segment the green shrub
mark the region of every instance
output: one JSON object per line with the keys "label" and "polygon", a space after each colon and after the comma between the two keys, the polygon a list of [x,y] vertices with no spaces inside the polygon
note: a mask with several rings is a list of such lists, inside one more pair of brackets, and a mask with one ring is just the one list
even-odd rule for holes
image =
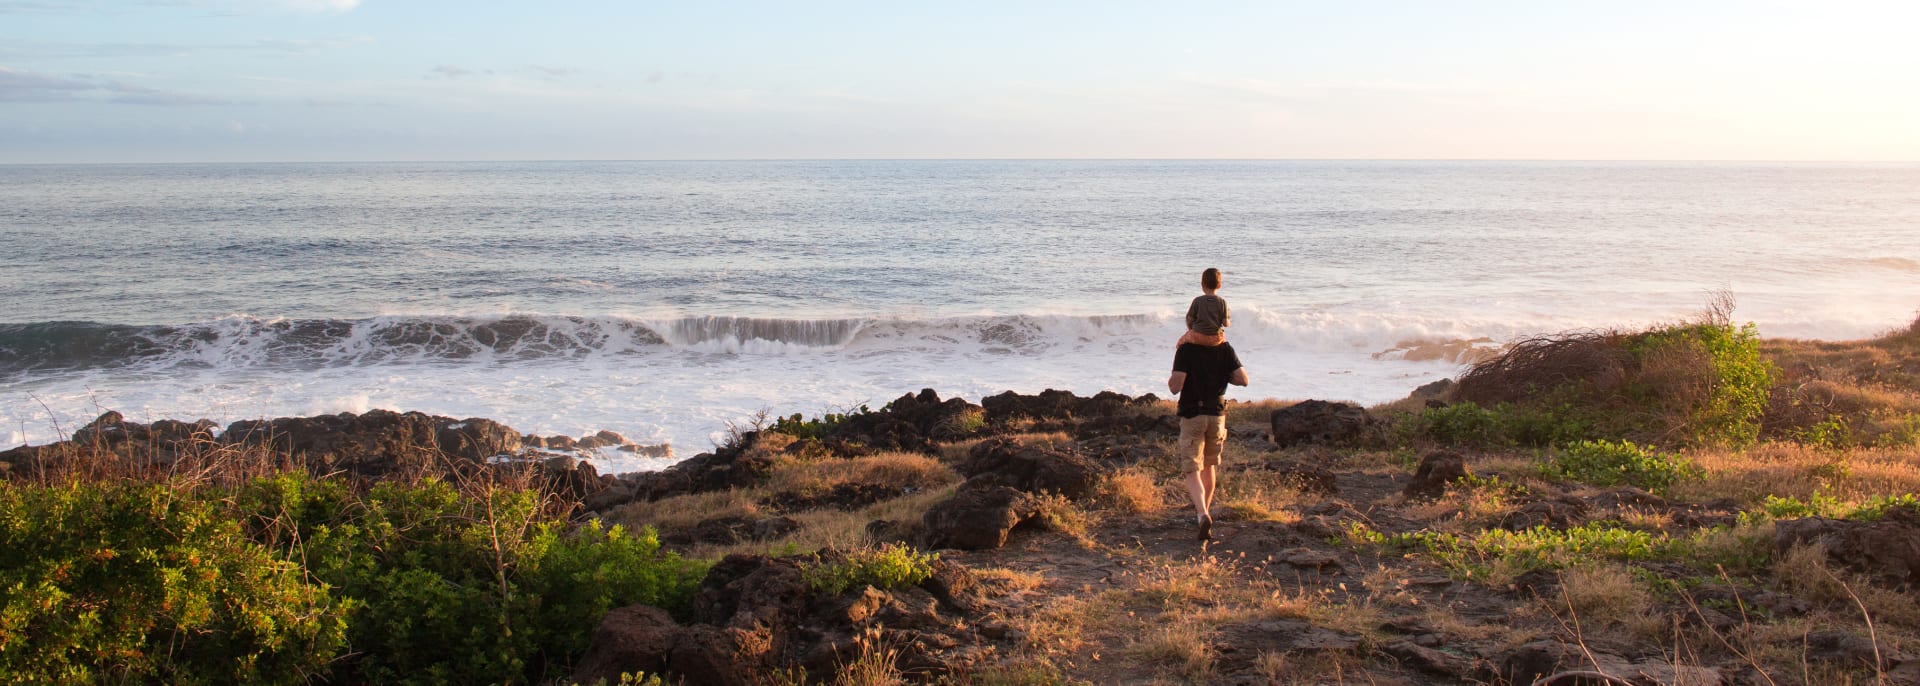
{"label": "green shrub", "polygon": [[818,440],[826,438],[833,430],[852,417],[867,414],[871,412],[865,404],[844,413],[827,413],[817,418],[809,419],[798,413],[785,417],[777,417],[769,430],[797,438]]}
{"label": "green shrub", "polygon": [[1517,532],[1490,528],[1470,536],[1426,530],[1399,534],[1382,534],[1357,523],[1349,534],[1352,539],[1393,549],[1431,554],[1443,566],[1472,575],[1481,571],[1491,562],[1498,560],[1523,569],[1561,568],[1577,562],[1598,557],[1626,560],[1672,557],[1682,549],[1683,544],[1665,535],[1623,528],[1605,523],[1595,523],[1564,529],[1538,527]]}
{"label": "green shrub", "polygon": [[1482,449],[1498,449],[1519,446],[1543,447],[1593,437],[1593,421],[1581,415],[1571,404],[1546,407],[1502,403],[1488,409],[1467,401],[1437,408],[1429,408],[1402,421],[1402,439],[1418,437],[1453,446]]}
{"label": "green shrub", "polygon": [[1825,493],[1817,493],[1806,500],[1774,496],[1766,496],[1757,517],[1746,517],[1750,520],[1760,518],[1771,520],[1819,517],[1865,521],[1878,521],[1896,512],[1902,512],[1911,517],[1920,518],[1920,495],[1909,493],[1890,495],[1878,495],[1851,507]]}
{"label": "green shrub", "polygon": [[492,489],[464,495],[446,483],[430,480],[414,486],[382,482],[358,500],[350,500],[344,487],[294,474],[254,483],[235,498],[254,529],[353,604],[350,639],[359,656],[354,666],[362,680],[398,683],[508,683],[537,681],[570,663],[584,648],[601,616],[614,607],[642,603],[684,611],[705,569],[658,550],[658,540],[650,530],[634,536],[617,527],[602,530],[596,523],[569,532],[564,521],[541,512],[537,490]]}
{"label": "green shrub", "polygon": [[1540,469],[1546,477],[1582,482],[1602,486],[1628,484],[1656,491],[1663,490],[1685,479],[1697,478],[1701,473],[1698,467],[1678,456],[1654,452],[1628,441],[1590,440],[1569,444],[1552,452]]}
{"label": "green shrub", "polygon": [[852,551],[837,559],[819,559],[803,568],[803,575],[813,592],[824,595],[837,595],[848,590],[869,586],[883,590],[916,585],[928,579],[932,575],[931,563],[938,558],[937,554],[920,552],[910,547],[896,544],[887,544],[877,549]]}
{"label": "green shrub", "polygon": [[[1703,397],[1686,397],[1680,407],[1674,408],[1684,414],[1690,440],[1700,444],[1720,444],[1738,447],[1752,444],[1758,438],[1770,391],[1777,373],[1772,363],[1763,357],[1756,327],[1751,323],[1738,328],[1727,322],[1718,320],[1654,330],[1635,337],[1628,343],[1628,349],[1641,364],[1662,351],[1674,349],[1702,355],[1708,364],[1707,391]],[[1672,399],[1669,390],[1643,385],[1635,389],[1642,400],[1655,405]]]}
{"label": "green shrub", "polygon": [[343,647],[352,600],[331,598],[326,586],[308,581],[297,566],[245,537],[239,524],[205,500],[158,485],[78,485],[54,487],[0,485],[0,671],[12,683],[301,683],[324,674],[328,664]]}

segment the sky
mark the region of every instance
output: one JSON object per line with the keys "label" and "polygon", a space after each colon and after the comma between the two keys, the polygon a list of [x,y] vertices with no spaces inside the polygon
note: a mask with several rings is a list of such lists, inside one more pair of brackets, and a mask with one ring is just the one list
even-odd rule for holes
{"label": "sky", "polygon": [[1019,158],[1762,160],[1920,161],[1920,3],[1826,1],[1408,2],[660,2],[640,0],[0,0],[0,163],[449,160]]}

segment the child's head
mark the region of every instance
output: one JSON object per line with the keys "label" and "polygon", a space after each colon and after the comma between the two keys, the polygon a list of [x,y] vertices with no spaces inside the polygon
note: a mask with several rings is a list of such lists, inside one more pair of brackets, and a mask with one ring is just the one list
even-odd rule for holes
{"label": "child's head", "polygon": [[1201,275],[1201,285],[1204,290],[1218,290],[1221,286],[1221,272],[1216,268],[1206,268]]}

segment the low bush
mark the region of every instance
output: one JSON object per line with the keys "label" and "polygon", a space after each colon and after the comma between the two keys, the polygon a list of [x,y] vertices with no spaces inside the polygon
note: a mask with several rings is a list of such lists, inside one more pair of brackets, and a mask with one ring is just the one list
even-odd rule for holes
{"label": "low bush", "polygon": [[1628,441],[1589,440],[1572,443],[1551,452],[1540,468],[1544,476],[1602,486],[1633,485],[1653,491],[1662,491],[1682,480],[1699,477],[1702,471],[1689,461],[1674,455],[1656,452]]}
{"label": "low bush", "polygon": [[253,508],[243,514],[290,558],[303,560],[309,573],[355,603],[349,636],[359,657],[355,666],[363,679],[396,683],[461,683],[534,681],[564,667],[583,650],[600,616],[614,607],[640,603],[684,611],[704,569],[660,550],[651,530],[633,535],[618,527],[604,529],[593,523],[569,532],[564,521],[542,514],[538,491],[486,488],[465,495],[447,483],[431,480],[412,485],[383,482],[358,499],[337,483],[316,481],[302,475],[287,475],[251,484],[236,500]]}
{"label": "low bush", "polygon": [[382,483],[363,493],[337,481],[289,473],[229,489],[203,485],[0,485],[0,673],[46,682],[264,683],[322,681],[393,683],[532,683],[558,676],[583,651],[602,614],[615,607],[639,603],[684,611],[704,572],[703,566],[660,551],[655,534],[589,525],[574,527],[544,509],[538,490],[479,484],[461,490],[445,482]]}
{"label": "low bush", "polygon": [[813,592],[824,595],[837,595],[848,590],[870,586],[882,590],[917,585],[932,576],[931,563],[939,558],[937,554],[920,552],[910,547],[896,544],[888,544],[876,549],[850,551],[836,558],[817,559],[803,567],[803,575]]}
{"label": "low bush", "polygon": [[1758,512],[1752,514],[1748,519],[1796,519],[1810,517],[1820,517],[1866,521],[1877,521],[1897,512],[1920,520],[1920,495],[1909,493],[1875,496],[1854,504],[1847,504],[1827,494],[1817,493],[1806,499],[1766,496]]}
{"label": "low bush", "polygon": [[298,565],[247,538],[238,524],[210,503],[157,485],[21,487],[0,484],[0,671],[10,683],[303,683],[325,673],[329,663],[346,646],[347,616],[358,603],[329,595],[326,585],[309,580]]}
{"label": "low bush", "polygon": [[1499,355],[1473,365],[1461,375],[1452,395],[1463,402],[1413,415],[1402,434],[1468,447],[1554,446],[1593,439],[1742,447],[1758,440],[1778,371],[1762,353],[1755,326],[1734,326],[1728,317],[1732,302],[1722,298],[1699,321],[1656,327],[1640,332],[1578,332],[1516,341]]}

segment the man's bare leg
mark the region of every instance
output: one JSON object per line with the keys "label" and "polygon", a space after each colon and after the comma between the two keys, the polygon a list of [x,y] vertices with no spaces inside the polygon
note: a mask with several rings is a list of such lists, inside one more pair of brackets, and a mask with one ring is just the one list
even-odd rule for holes
{"label": "man's bare leg", "polygon": [[1201,470],[1200,479],[1204,488],[1206,505],[1203,514],[1210,514],[1214,498],[1218,469],[1218,465],[1209,465]]}
{"label": "man's bare leg", "polygon": [[1212,487],[1212,481],[1207,469],[1203,468],[1190,473],[1187,479],[1187,489],[1195,510],[1197,518],[1208,514],[1211,504],[1210,498]]}
{"label": "man's bare leg", "polygon": [[1200,526],[1199,537],[1203,540],[1210,539],[1211,521],[1210,512],[1217,468],[1210,466],[1191,471],[1187,480],[1187,490],[1196,510],[1196,518]]}

